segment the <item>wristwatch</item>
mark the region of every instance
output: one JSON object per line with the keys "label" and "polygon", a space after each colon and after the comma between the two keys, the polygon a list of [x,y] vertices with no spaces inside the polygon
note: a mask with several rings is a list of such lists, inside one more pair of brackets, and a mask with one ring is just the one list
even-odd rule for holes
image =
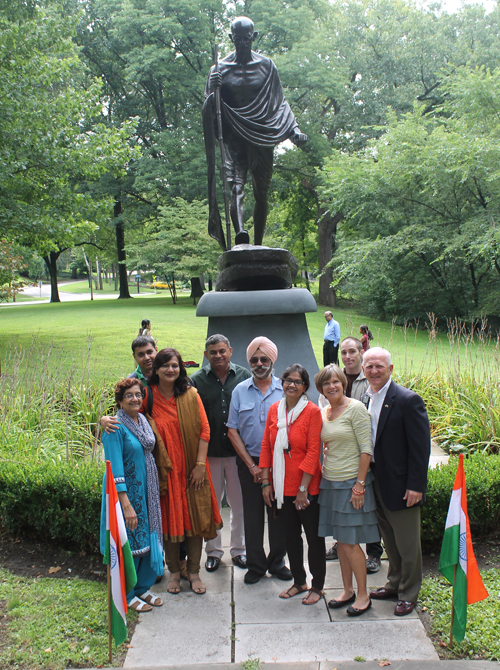
{"label": "wristwatch", "polygon": [[307,486],[300,485],[299,487],[299,491],[302,492],[307,492],[308,490]]}
{"label": "wristwatch", "polygon": [[357,479],[357,483],[358,483],[362,486],[364,487],[365,486],[365,482],[366,481],[362,480]]}

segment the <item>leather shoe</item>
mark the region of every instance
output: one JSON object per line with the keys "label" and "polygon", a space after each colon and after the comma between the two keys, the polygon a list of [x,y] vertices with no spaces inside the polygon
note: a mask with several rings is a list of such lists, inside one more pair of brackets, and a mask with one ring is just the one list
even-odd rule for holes
{"label": "leather shoe", "polygon": [[290,570],[285,566],[282,567],[282,568],[275,572],[269,573],[271,574],[279,579],[284,581],[288,581],[293,579],[293,576]]}
{"label": "leather shoe", "polygon": [[238,567],[244,569],[246,569],[247,565],[247,562],[246,555],[237,555],[239,556],[234,556],[232,559],[233,564]]}
{"label": "leather shoe", "polygon": [[356,600],[356,595],[353,591],[353,593],[350,598],[347,599],[342,601],[333,599],[328,602],[328,607],[329,607],[333,609],[337,609],[348,605]]}
{"label": "leather shoe", "polygon": [[414,609],[415,603],[407,601],[398,601],[398,602],[393,613],[397,616],[404,616],[411,613]]}
{"label": "leather shoe", "polygon": [[389,590],[384,587],[372,591],[371,590],[369,594],[370,598],[379,600],[392,599],[397,599],[397,593]]}
{"label": "leather shoe", "polygon": [[365,608],[361,609],[356,608],[352,606],[348,607],[346,611],[348,616],[352,617],[356,617],[361,615],[363,614],[371,608],[372,604],[371,598],[370,600],[369,598],[369,603]]}
{"label": "leather shoe", "polygon": [[253,570],[249,569],[246,573],[244,577],[244,582],[247,584],[254,584],[258,582],[262,576],[262,575]]}
{"label": "leather shoe", "polygon": [[218,569],[221,562],[221,558],[214,556],[208,556],[205,565],[205,569],[209,572],[214,572]]}

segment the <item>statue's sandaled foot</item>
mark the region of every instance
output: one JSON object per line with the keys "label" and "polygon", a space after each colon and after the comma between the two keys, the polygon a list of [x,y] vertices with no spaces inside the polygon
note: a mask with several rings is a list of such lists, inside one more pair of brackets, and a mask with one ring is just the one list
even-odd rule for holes
{"label": "statue's sandaled foot", "polygon": [[236,234],[235,239],[235,245],[244,244],[250,244],[249,234],[246,230],[242,230]]}

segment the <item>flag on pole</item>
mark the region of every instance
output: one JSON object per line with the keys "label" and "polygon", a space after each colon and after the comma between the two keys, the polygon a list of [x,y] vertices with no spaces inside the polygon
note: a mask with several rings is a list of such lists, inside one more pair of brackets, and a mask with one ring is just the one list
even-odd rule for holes
{"label": "flag on pole", "polygon": [[473,550],[467,507],[466,485],[463,462],[464,457],[461,453],[451,498],[445,528],[438,569],[445,578],[454,585],[453,594],[453,605],[455,613],[452,630],[453,635],[457,641],[463,640],[466,631],[467,617],[467,605],[480,601],[489,597],[481,578]]}
{"label": "flag on pole", "polygon": [[104,557],[104,563],[110,566],[111,594],[111,631],[117,647],[127,638],[127,626],[126,622],[127,606],[126,594],[135,586],[137,579],[135,568],[121,508],[111,467],[110,461],[106,461],[106,545]]}

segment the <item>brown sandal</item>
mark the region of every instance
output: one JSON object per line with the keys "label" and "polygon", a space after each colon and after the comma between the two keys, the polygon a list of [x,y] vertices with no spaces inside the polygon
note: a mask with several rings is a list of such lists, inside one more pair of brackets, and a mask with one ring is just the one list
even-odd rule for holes
{"label": "brown sandal", "polygon": [[180,580],[180,573],[170,573],[170,577],[167,586],[167,592],[170,594],[176,595],[180,593],[181,589]]}
{"label": "brown sandal", "polygon": [[[194,593],[198,595],[202,595],[206,593],[206,588],[201,579],[198,573],[187,573],[187,578],[190,583],[191,589]],[[195,584],[199,584],[199,586],[195,586]]]}
{"label": "brown sandal", "polygon": [[[308,606],[317,604],[322,598],[323,596],[323,591],[312,586],[307,595],[303,598],[302,603],[303,605],[307,605]],[[308,601],[310,597],[313,593],[319,596],[318,599],[313,602]]]}
{"label": "brown sandal", "polygon": [[[295,597],[295,596],[308,591],[307,585],[301,586],[294,583],[294,584],[285,591],[278,596],[283,599],[289,599]],[[296,593],[290,593],[294,588]]]}

